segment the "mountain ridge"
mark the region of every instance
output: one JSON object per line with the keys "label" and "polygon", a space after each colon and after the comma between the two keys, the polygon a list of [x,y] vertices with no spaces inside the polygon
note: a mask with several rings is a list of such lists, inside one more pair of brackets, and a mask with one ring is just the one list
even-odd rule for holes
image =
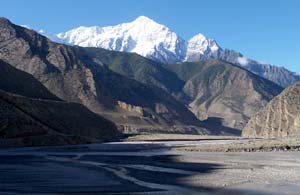
{"label": "mountain ridge", "polygon": [[182,64],[165,64],[164,66],[178,75],[179,78],[185,81],[185,85],[183,87],[183,91],[190,100],[189,105],[191,111],[201,120],[206,120],[211,118],[221,122],[225,126],[237,129],[242,129],[247,122],[249,118],[254,114],[272,98],[283,90],[280,86],[268,80],[256,75],[251,72],[236,65],[215,59],[210,61],[198,62],[186,62]]}
{"label": "mountain ridge", "polygon": [[[217,124],[221,124],[222,128],[228,127],[230,128],[241,129],[251,116],[260,108],[274,96],[282,91],[282,87],[268,80],[258,76],[241,67],[228,62],[215,59],[202,62],[186,62],[182,64],[165,64],[154,61],[135,54],[105,50],[101,48],[93,48],[79,47],[81,50],[86,51],[90,58],[96,60],[101,60],[112,70],[125,76],[136,80],[147,85],[154,85],[173,95],[178,100],[185,105],[201,120],[211,123],[213,119],[215,123],[215,129],[218,129]],[[227,109],[227,114],[221,114],[221,109]],[[228,113],[233,114],[230,118]],[[222,86],[226,86],[226,91]],[[244,79],[237,79],[238,77]]]}
{"label": "mountain ridge", "polygon": [[45,87],[31,75],[27,73],[17,69],[1,60],[0,61],[0,147],[17,146],[61,145],[68,144],[80,144],[112,140],[116,140],[120,133],[114,123],[92,112],[81,104],[66,102],[56,97]]}
{"label": "mountain ridge", "polygon": [[110,50],[137,53],[143,56],[160,62],[172,64],[172,63],[193,62],[215,59],[215,58],[239,65],[258,75],[266,78],[284,87],[288,86],[293,83],[300,81],[300,75],[281,67],[274,66],[256,61],[245,57],[240,53],[235,51],[220,47],[214,39],[207,38],[201,33],[197,34],[187,41],[183,39],[170,29],[163,25],[157,23],[153,20],[145,16],[141,16],[131,22],[123,23],[118,25],[105,27],[99,27],[95,26],[91,27],[83,27],[75,28],[64,33],[60,33],[53,39],[67,44],[88,47],[99,47]]}
{"label": "mountain ridge", "polygon": [[77,47],[52,42],[45,37],[31,30],[13,24],[6,20],[0,23],[0,59],[9,63],[16,68],[32,75],[48,89],[48,90],[61,99],[70,102],[81,103],[94,112],[117,123],[120,128],[126,130],[135,130],[140,128],[169,129],[178,128],[178,126],[198,125],[199,122],[196,118],[187,108],[166,92],[154,86],[149,86],[110,70],[100,59],[96,60],[89,57],[88,53]]}
{"label": "mountain ridge", "polygon": [[[112,51],[100,48],[92,48],[66,45],[53,42],[31,30],[8,23],[0,24],[1,29],[0,46],[0,58],[11,64],[15,67],[31,74],[59,98],[66,101],[81,103],[91,110],[112,121],[117,123],[118,127],[129,133],[147,132],[156,132],[160,130],[167,132],[183,132],[200,133],[229,132],[238,134],[251,115],[261,107],[271,98],[279,93],[283,89],[275,84],[254,74],[239,66],[217,59],[198,62],[186,62],[182,64],[165,64],[132,53]],[[232,115],[225,115],[219,114],[224,107]],[[181,74],[191,75],[184,79]]]}

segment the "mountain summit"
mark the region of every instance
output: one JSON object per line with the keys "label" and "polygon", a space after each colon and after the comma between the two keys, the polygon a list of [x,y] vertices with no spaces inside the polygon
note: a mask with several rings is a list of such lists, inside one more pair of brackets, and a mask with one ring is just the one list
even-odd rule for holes
{"label": "mountain summit", "polygon": [[[108,119],[116,123],[120,129],[127,132],[132,131],[136,132],[139,130],[144,131],[153,129],[162,131],[167,130],[182,131],[183,127],[187,127],[186,131],[193,130],[191,126],[196,126],[201,132],[203,128],[199,127],[201,123],[186,106],[182,104],[171,95],[162,89],[148,84],[144,84],[115,72],[109,68],[109,64],[106,60],[111,57],[117,61],[121,58],[122,53],[96,48],[86,48],[69,46],[62,44],[55,43],[37,33],[32,30],[15,25],[7,20],[2,22],[0,19],[0,59],[17,69],[30,74],[58,98],[67,102],[73,102],[82,104],[95,113]],[[176,76],[156,64],[157,69],[160,68],[162,75],[172,75],[173,77],[156,75],[157,77],[153,76],[153,82],[164,79],[164,85],[171,89],[174,84],[181,83],[180,81],[174,82]],[[141,59],[141,56],[127,53],[128,55],[137,56],[138,60],[151,61],[148,59]],[[147,78],[146,71],[141,71],[141,77]],[[92,56],[94,53],[100,56],[100,52],[103,53],[103,57]],[[98,51],[92,52],[87,49],[95,49]],[[108,27],[103,31],[108,30],[113,27]],[[128,26],[128,30],[132,30]],[[13,87],[10,91],[14,91]]]}
{"label": "mountain summit", "polygon": [[[9,22],[0,22],[0,58],[14,67],[31,75],[56,97],[67,102],[73,102],[82,104],[97,114],[110,120],[126,133],[151,132],[186,132],[193,133],[238,134],[250,117],[268,102],[272,98],[282,91],[281,87],[246,70],[233,64],[222,61],[217,59],[199,62],[192,62],[169,64],[160,63],[132,53],[111,51],[100,48],[71,46],[55,43],[33,31],[13,24]],[[209,52],[215,55],[221,50],[213,40],[209,40],[200,34],[195,37],[195,41],[203,40],[203,53],[208,55]],[[139,22],[145,20],[157,28],[163,27],[154,22],[142,17],[132,23]],[[125,33],[135,30],[129,27]],[[189,48],[201,48],[196,44]],[[116,27],[105,27],[110,30]],[[152,34],[154,38],[159,35]],[[140,29],[144,25],[138,25]],[[10,87],[10,91],[16,90]],[[6,82],[4,87],[8,88]],[[131,24],[122,24],[126,26]]]}
{"label": "mountain summit", "polygon": [[113,26],[103,27],[94,26],[90,27],[79,27],[66,32],[57,34],[57,39],[61,40],[61,42],[71,45],[76,45],[86,47],[98,47],[110,50],[136,53],[145,57],[164,63],[178,63],[186,61],[197,61],[210,59],[218,57],[218,54],[221,49],[218,45],[215,40],[207,38],[202,34],[197,34],[188,41],[185,40],[180,37],[174,32],[167,27],[145,16],[140,16],[134,20],[134,21]]}
{"label": "mountain summit", "polygon": [[94,27],[79,27],[64,33],[60,33],[56,36],[63,42],[67,44],[83,46],[84,47],[100,47],[106,49],[117,51],[133,52],[149,58],[165,62],[179,62],[184,60],[186,48],[186,42],[165,26],[157,23],[148,17],[141,16],[129,23],[125,23],[114,26],[102,27],[92,26]]}
{"label": "mountain summit", "polygon": [[213,39],[206,38],[203,34],[199,33],[190,39],[187,46],[187,49],[185,61],[191,62],[195,61],[195,62],[203,60],[211,59],[213,57],[217,57],[218,54],[221,49],[215,40]]}
{"label": "mountain summit", "polygon": [[291,72],[286,69],[266,64],[244,57],[241,53],[220,47],[214,39],[208,38],[199,33],[193,37],[188,41],[184,40],[169,28],[145,16],[140,16],[131,22],[119,24],[114,26],[100,27],[97,26],[87,27],[82,26],[69,31],[60,33],[55,36],[52,40],[66,43],[64,44],[75,45],[86,47],[98,47],[110,50],[136,53],[143,56],[160,62],[167,63],[195,62],[204,60],[217,59],[223,60],[241,66],[258,75],[266,78],[284,87],[288,86],[293,83],[300,81],[300,75]]}

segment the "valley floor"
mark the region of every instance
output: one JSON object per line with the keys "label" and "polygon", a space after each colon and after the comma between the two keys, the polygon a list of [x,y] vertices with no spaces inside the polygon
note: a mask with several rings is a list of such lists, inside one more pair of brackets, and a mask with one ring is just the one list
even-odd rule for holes
{"label": "valley floor", "polygon": [[[162,195],[191,195],[195,194],[204,195],[260,195],[296,195],[300,190],[300,152],[295,149],[288,148],[284,151],[275,151],[279,145],[272,149],[264,150],[261,145],[270,147],[260,140],[242,140],[235,137],[209,137],[197,136],[154,135],[150,136],[134,136],[123,142],[72,146],[7,149],[0,149],[0,195],[17,195],[21,194],[40,195],[47,195],[120,194],[137,195],[141,194]],[[240,145],[249,147],[249,143],[258,143],[260,149],[255,152],[246,152]],[[213,150],[222,146],[223,150]],[[236,144],[238,149],[232,149]],[[282,147],[283,140],[275,142],[280,142]],[[204,151],[198,148],[207,148]]]}

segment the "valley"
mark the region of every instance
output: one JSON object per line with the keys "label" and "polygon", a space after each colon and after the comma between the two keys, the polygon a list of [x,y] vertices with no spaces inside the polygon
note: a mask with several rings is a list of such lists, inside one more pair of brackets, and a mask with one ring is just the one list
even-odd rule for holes
{"label": "valley", "polygon": [[103,27],[96,26],[88,27],[83,26],[50,36],[44,30],[36,31],[25,25],[18,25],[6,18],[0,16],[0,195],[175,195],[296,195],[300,188],[300,75],[283,67],[275,66],[248,58],[239,52],[221,47],[215,40],[198,33],[188,40],[183,39],[169,28],[145,16],[139,16],[134,21]]}

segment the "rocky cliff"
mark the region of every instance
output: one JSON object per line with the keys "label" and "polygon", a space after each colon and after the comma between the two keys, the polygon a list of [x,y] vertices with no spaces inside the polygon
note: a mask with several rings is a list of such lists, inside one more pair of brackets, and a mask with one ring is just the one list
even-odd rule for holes
{"label": "rocky cliff", "polygon": [[272,138],[279,137],[296,136],[300,136],[300,84],[297,83],[287,88],[280,94],[274,98],[263,108],[259,112],[253,116],[243,130],[242,137],[253,137]]}

